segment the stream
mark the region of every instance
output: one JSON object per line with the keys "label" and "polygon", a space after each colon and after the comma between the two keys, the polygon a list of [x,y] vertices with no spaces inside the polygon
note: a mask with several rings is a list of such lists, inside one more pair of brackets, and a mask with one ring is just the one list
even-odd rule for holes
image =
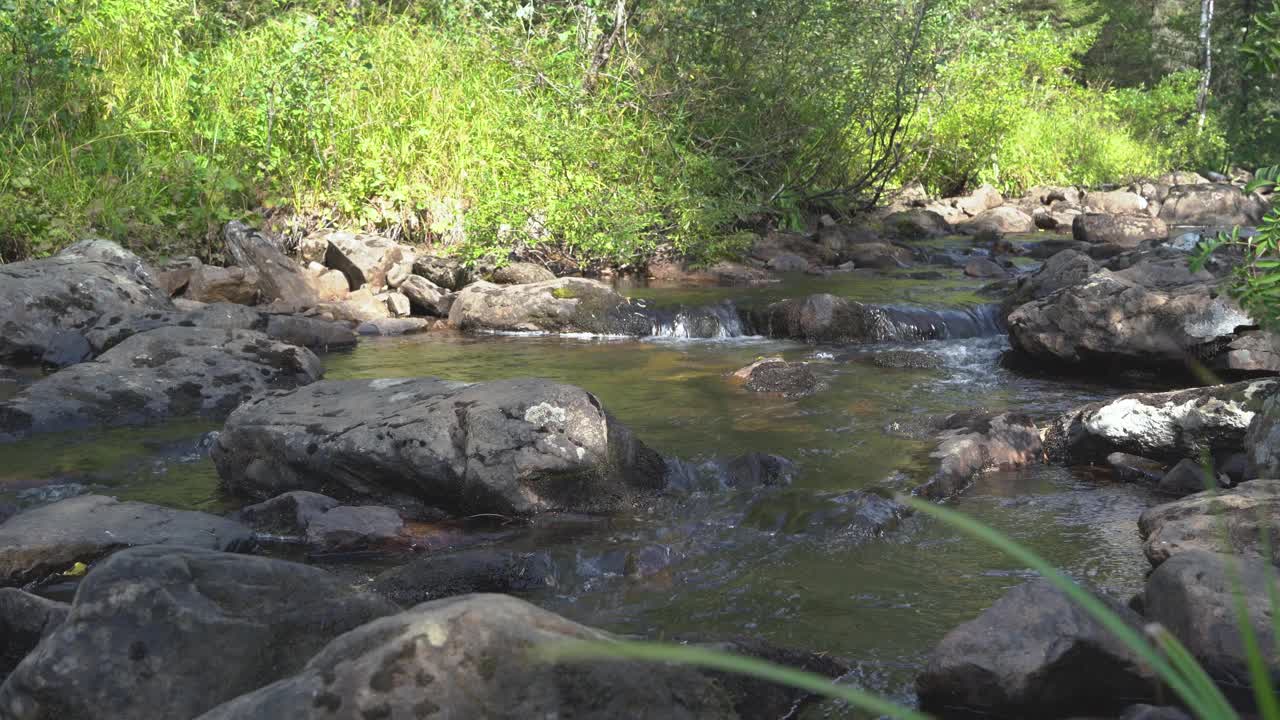
{"label": "stream", "polygon": [[[759,636],[778,644],[849,657],[855,668],[848,681],[905,702],[914,702],[913,680],[931,647],[951,628],[975,616],[1032,572],[948,528],[911,516],[883,534],[867,532],[832,508],[847,491],[870,488],[904,489],[928,474],[932,438],[918,432],[927,418],[969,408],[1016,409],[1040,419],[1127,390],[1093,381],[1028,378],[1003,369],[998,362],[1007,346],[976,280],[942,267],[935,276],[849,273],[820,277],[797,275],[763,288],[675,288],[619,286],[627,294],[672,311],[659,336],[643,340],[591,337],[430,334],[365,340],[355,350],[324,356],[328,379],[434,376],[470,382],[536,375],[578,385],[597,395],[608,410],[654,449],[695,463],[753,452],[773,453],[793,460],[798,470],[790,488],[705,492],[659,501],[641,511],[606,522],[517,533],[503,547],[549,552],[559,581],[528,596],[532,602],[588,625],[653,638]],[[1024,542],[1072,575],[1126,598],[1140,589],[1148,566],[1140,547],[1135,518],[1157,500],[1143,487],[1115,483],[1105,471],[1038,466],[1021,471],[987,474],[951,505]],[[220,494],[205,435],[219,424],[186,420],[163,426],[44,437],[7,447],[0,473],[0,501],[27,507],[90,489],[128,499],[216,512],[231,511],[241,503]],[[734,309],[819,292],[897,307],[967,329],[924,342],[827,347],[745,336]],[[813,396],[797,399],[748,392],[725,376],[762,355],[810,362],[823,387]],[[929,352],[943,359],[937,369],[887,369],[857,360],[864,353],[907,348]],[[361,583],[386,566],[386,558],[337,558],[319,561]],[[700,307],[719,318],[720,332],[693,332],[678,307]],[[826,705],[810,710],[807,717],[852,717],[842,708]]]}

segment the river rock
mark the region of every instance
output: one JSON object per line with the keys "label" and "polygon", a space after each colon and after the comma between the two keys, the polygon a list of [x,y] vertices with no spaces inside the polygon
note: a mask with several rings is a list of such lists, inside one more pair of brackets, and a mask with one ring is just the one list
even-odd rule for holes
{"label": "river rock", "polygon": [[413,265],[413,274],[423,277],[445,290],[455,291],[460,290],[472,281],[472,273],[459,261],[455,259],[430,255],[418,255],[415,259]]}
{"label": "river rock", "polygon": [[1123,190],[1095,191],[1086,193],[1083,199],[1083,205],[1089,212],[1094,213],[1116,215],[1148,215],[1147,211],[1149,204],[1147,200],[1138,194]]}
{"label": "river rock", "polygon": [[1085,366],[1097,372],[1134,367],[1157,368],[1185,368],[1189,358],[1235,371],[1227,348],[1241,330],[1253,326],[1253,321],[1231,300],[1216,295],[1214,278],[1206,273],[1190,274],[1183,259],[1143,259],[1121,270],[1099,270],[1080,282],[1018,307],[1007,316],[1010,340],[1015,349],[1031,356],[1064,364]]}
{"label": "river rock", "polygon": [[303,268],[292,260],[276,245],[260,232],[238,221],[232,221],[225,226],[223,235],[227,251],[239,267],[256,271],[261,294],[260,301],[266,303],[277,301],[300,307],[309,307],[315,305],[319,299],[311,277]]}
{"label": "river rock", "polygon": [[[1138,522],[1139,531],[1144,541],[1144,554],[1153,565],[1158,565],[1181,553],[1190,551],[1233,552],[1249,558],[1264,560],[1280,565],[1280,480],[1261,479],[1245,482],[1229,490],[1205,491],[1144,511]],[[1264,557],[1264,533],[1271,535],[1271,558]]]}
{"label": "river rock", "polygon": [[662,459],[604,411],[596,397],[579,388],[543,380],[510,380],[472,385],[424,378],[416,379],[326,382],[297,390],[257,397],[233,413],[210,452],[225,484],[233,490],[261,498],[296,489],[311,490],[341,498],[379,498],[402,492],[458,514],[491,513],[526,515],[546,510],[609,511],[625,508],[637,497],[660,490],[665,470]]}
{"label": "river rock", "polygon": [[143,545],[187,545],[219,550],[244,551],[253,546],[252,531],[237,522],[200,512],[183,511],[137,502],[125,502],[99,495],[82,495],[23,512],[0,524],[0,583],[13,584],[40,578],[68,568],[75,562],[91,562],[119,549]]}
{"label": "river rock", "polygon": [[1047,297],[1058,290],[1080,284],[1099,269],[1099,265],[1091,257],[1070,248],[1052,255],[1033,276],[1018,279],[1018,285],[1003,306],[1006,316],[1016,308],[1029,302]]}
{"label": "river rock", "polygon": [[699,462],[693,462],[668,457],[666,472],[666,492],[670,494],[704,492],[714,492],[726,490],[751,490],[766,487],[789,486],[798,472],[794,463],[785,457],[764,453],[749,453],[731,458],[715,458]]}
{"label": "river rock", "polygon": [[377,293],[388,286],[388,275],[398,265],[405,264],[407,269],[412,267],[413,258],[406,255],[399,244],[390,239],[375,235],[334,232],[325,236],[328,246],[324,261],[327,266],[341,271],[347,277],[351,290],[357,290],[366,287],[372,292]]}
{"label": "river rock", "polygon": [[[1154,698],[1158,683],[1141,660],[1068,597],[1045,580],[1037,580],[1013,588],[983,614],[951,631],[931,653],[925,671],[915,680],[922,710],[950,718],[971,713],[1004,717],[1065,718],[1077,714],[1114,714],[1127,705]],[[1137,630],[1143,621],[1133,611],[1103,596],[1101,600]]]}
{"label": "river rock", "polygon": [[910,266],[914,255],[909,249],[882,242],[855,244],[848,248],[840,257],[854,262],[858,268],[886,269],[894,269]]}
{"label": "river rock", "polygon": [[744,388],[752,392],[775,393],[791,398],[805,397],[815,392],[819,382],[806,362],[788,362],[775,358],[754,363],[747,368],[738,371],[734,374],[745,379]]}
{"label": "river rock", "polygon": [[901,369],[932,369],[941,368],[944,364],[943,358],[938,355],[926,352],[901,350],[889,350],[876,353],[868,357],[868,361],[875,367]]}
{"label": "river rock", "polygon": [[423,602],[472,593],[522,594],[557,586],[558,574],[554,561],[545,552],[529,553],[487,548],[479,548],[446,553],[434,553],[387,571],[376,577],[367,589],[407,608]]}
{"label": "river rock", "polygon": [[156,285],[167,295],[171,298],[181,294],[186,288],[193,274],[202,267],[201,261],[195,257],[187,257],[170,259],[153,268],[151,273]]}
{"label": "river rock", "polygon": [[1216,358],[1214,369],[1221,370],[1232,370],[1246,373],[1275,374],[1280,367],[1280,336],[1272,332],[1258,330],[1237,333],[1224,352]]}
{"label": "river rock", "polygon": [[412,275],[400,286],[400,291],[408,298],[413,309],[427,315],[447,318],[455,297],[453,293],[445,290],[431,281],[421,276]]}
{"label": "river rock", "polygon": [[1075,240],[1101,245],[1112,245],[1127,248],[1132,248],[1147,240],[1162,240],[1168,237],[1168,228],[1163,221],[1145,214],[1123,215],[1089,212],[1076,215],[1072,223],[1072,235]]}
{"label": "river rock", "polygon": [[939,468],[932,477],[917,489],[919,493],[934,499],[944,499],[957,494],[967,487],[979,473],[994,469],[1008,470],[1041,462],[1043,458],[1042,442],[1038,428],[1028,416],[1014,413],[991,414],[963,412],[951,415],[943,421],[938,437],[938,445],[930,457],[939,463]]}
{"label": "river rock", "polygon": [[974,217],[962,226],[961,230],[967,234],[986,233],[1011,234],[1030,233],[1036,230],[1035,222],[1031,215],[1013,206],[1006,205],[985,210]]}
{"label": "river rock", "polygon": [[1244,447],[1246,455],[1245,477],[1250,479],[1280,477],[1280,400],[1273,396],[1267,398],[1257,414],[1253,417],[1246,435]]}
{"label": "river rock", "polygon": [[425,318],[411,317],[401,318],[382,318],[370,320],[360,323],[355,330],[360,335],[395,336],[425,332],[431,329],[433,322]]}
{"label": "river rock", "polygon": [[355,594],[322,570],[284,561],[230,554],[188,547],[145,547],[118,553],[90,572],[81,585],[66,621],[17,667],[0,691],[0,708],[13,720],[56,718],[62,720],[188,718],[301,670],[307,661],[332,638],[396,610],[390,603],[373,595]]}
{"label": "river rock", "polygon": [[144,425],[184,416],[223,417],[250,396],[268,389],[286,389],[313,382],[322,376],[321,362],[310,350],[278,342],[255,331],[178,327],[164,327],[131,336],[94,360],[64,369],[32,384],[0,405],[0,443],[11,442],[34,434],[97,427]]}
{"label": "river rock", "polygon": [[1211,487],[1216,488],[1219,484],[1215,477],[1205,472],[1204,468],[1200,462],[1187,458],[1180,461],[1161,478],[1157,485],[1158,491],[1164,494],[1180,497],[1204,491]]}
{"label": "river rock", "polygon": [[[82,361],[85,345],[78,342],[79,332],[105,315],[172,309],[167,293],[162,290],[141,260],[114,244],[107,248],[104,241],[94,241],[89,245],[77,244],[50,258],[0,265],[0,363],[31,364],[52,360],[57,366]],[[68,357],[57,348],[75,345],[80,348],[79,357]]]}
{"label": "river rock", "polygon": [[357,340],[355,333],[345,325],[308,317],[265,313],[242,305],[226,303],[204,305],[193,311],[157,311],[134,315],[105,317],[83,333],[95,355],[101,354],[133,336],[163,327],[178,327],[233,330],[251,330],[265,333],[269,337],[280,342],[319,350],[354,345]]}
{"label": "river rock", "polygon": [[252,268],[230,267],[225,268],[208,265],[202,265],[192,272],[186,286],[183,296],[194,301],[209,303],[234,303],[244,305],[251,305],[255,303],[260,293],[258,272]]}
{"label": "river rock", "polygon": [[349,283],[345,275],[339,270],[320,267],[324,269],[314,270],[314,285],[318,296],[318,300],[322,302],[336,302],[345,299],[350,293]]}
{"label": "river rock", "polygon": [[499,285],[516,284],[527,284],[556,280],[556,275],[544,267],[532,263],[516,262],[504,266],[494,271],[491,277],[492,282]]}
{"label": "river rock", "polygon": [[409,316],[411,312],[411,305],[408,297],[402,293],[395,291],[391,291],[375,295],[376,298],[385,304],[389,316],[393,318],[404,318]]}
{"label": "river rock", "polygon": [[1175,706],[1158,706],[1147,704],[1136,704],[1129,707],[1120,715],[1119,720],[1194,720],[1192,716]]}
{"label": "river rock", "polygon": [[63,623],[70,609],[69,604],[54,601],[13,588],[0,588],[0,638],[4,639],[0,646],[0,684],[4,681],[21,660],[37,646],[41,640]]}
{"label": "river rock", "polygon": [[1172,187],[1160,210],[1160,219],[1170,225],[1211,226],[1228,227],[1238,225],[1250,226],[1258,224],[1269,208],[1269,204],[1258,195],[1246,195],[1241,189],[1226,183],[1199,183],[1184,185],[1176,185]]}
{"label": "river rock", "polygon": [[1228,696],[1251,704],[1253,699],[1244,642],[1240,632],[1236,601],[1237,590],[1242,594],[1254,635],[1267,662],[1273,685],[1280,679],[1280,670],[1273,621],[1275,611],[1270,598],[1280,590],[1276,581],[1276,569],[1256,560],[1242,560],[1233,556],[1197,551],[1176,554],[1158,567],[1148,578],[1144,594],[1144,612],[1149,620],[1159,623],[1178,639],[1214,680],[1228,691]]}
{"label": "river rock", "polygon": [[798,272],[805,272],[813,267],[811,263],[808,259],[792,253],[782,253],[771,258],[766,264],[767,268],[775,272],[791,273]]}
{"label": "river rock", "polygon": [[293,491],[282,494],[260,503],[243,508],[235,515],[236,519],[250,526],[258,532],[275,535],[286,535],[299,536],[304,535],[311,522],[325,513],[341,505],[340,501],[320,494],[306,491]]}
{"label": "river rock", "polygon": [[1008,277],[1008,271],[1003,267],[991,259],[983,257],[977,257],[968,261],[964,266],[963,270],[964,274],[970,277],[991,279]]}
{"label": "river rock", "polygon": [[363,288],[350,293],[343,299],[339,301],[320,304],[317,309],[335,320],[358,323],[388,319],[390,315],[386,302],[377,298],[368,288]]}
{"label": "river rock", "polygon": [[1041,185],[1033,187],[1027,191],[1026,196],[1042,205],[1051,205],[1055,202],[1081,203],[1083,195],[1079,188],[1068,186],[1047,186]]}
{"label": "river rock", "polygon": [[377,620],[332,642],[295,676],[233,701],[203,716],[200,720],[247,720],[251,718],[357,720],[369,717],[419,717],[432,714],[450,717],[505,718],[560,717],[593,720],[621,717],[657,720],[754,718],[760,682],[720,681],[715,674],[672,665],[596,660],[549,662],[529,662],[528,650],[571,639],[607,641],[613,636],[575,623],[511,597],[500,595],[468,595],[425,603],[399,615]]}
{"label": "river rock", "polygon": [[950,204],[965,214],[971,217],[976,216],[985,211],[1003,205],[1005,199],[995,188],[988,184],[984,184],[967,196],[957,197],[949,200]]}
{"label": "river rock", "polygon": [[561,278],[553,281],[526,284],[501,286],[486,282],[478,282],[468,286],[457,295],[450,311],[450,324],[461,330],[512,331],[566,333],[578,332],[642,336],[652,333],[652,322],[643,311],[604,283],[581,278]]}
{"label": "river rock", "polygon": [[1051,461],[1074,465],[1100,463],[1112,452],[1124,452],[1171,463],[1207,452],[1216,456],[1229,453],[1243,446],[1246,432],[1265,400],[1280,391],[1280,380],[1258,380],[1162,393],[1135,393],[1107,401],[1088,404],[1059,416],[1049,427],[1045,436],[1045,446]]}
{"label": "river rock", "polygon": [[1156,485],[1164,477],[1167,465],[1162,462],[1139,456],[1121,452],[1114,452],[1107,455],[1106,460],[1117,479],[1123,482]]}
{"label": "river rock", "polygon": [[936,212],[919,208],[913,208],[891,214],[884,218],[883,224],[887,231],[904,240],[924,239],[943,236],[951,234],[952,228],[943,216]]}

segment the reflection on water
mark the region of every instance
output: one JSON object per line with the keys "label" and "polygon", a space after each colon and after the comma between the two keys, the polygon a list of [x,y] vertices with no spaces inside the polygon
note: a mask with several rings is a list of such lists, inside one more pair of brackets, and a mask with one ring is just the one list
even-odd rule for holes
{"label": "reflection on water", "polygon": [[[434,376],[469,382],[537,375],[583,386],[656,450],[694,460],[752,452],[777,453],[795,460],[800,472],[791,491],[771,489],[664,501],[598,528],[563,537],[531,536],[522,542],[549,551],[571,581],[543,591],[535,601],[583,622],[654,637],[760,635],[784,644],[836,653],[857,662],[853,680],[906,700],[923,655],[947,630],[988,606],[1002,591],[1029,576],[1027,570],[943,527],[912,517],[879,538],[813,523],[759,523],[748,518],[800,512],[847,491],[885,486],[895,473],[926,474],[929,444],[910,438],[928,417],[965,408],[1016,409],[1044,418],[1116,390],[1083,384],[1019,378],[998,367],[1007,342],[1000,336],[857,348],[857,352],[746,337],[715,340],[468,336],[444,332],[415,337],[371,339],[352,351],[324,358],[331,379]],[[986,476],[955,505],[1029,544],[1069,572],[1124,596],[1138,589],[1145,566],[1136,534],[1136,517],[1153,500],[1137,487],[1113,485],[1053,467]],[[31,505],[77,484],[85,489],[180,507],[225,511],[235,503],[220,495],[212,466],[203,453],[200,439],[215,425],[176,422],[157,428],[48,437],[0,448],[0,502]],[[706,304],[734,297],[740,304],[829,291],[866,302],[899,303],[928,299],[933,306],[962,307],[980,302],[976,282],[947,269],[944,280],[871,279],[854,274],[792,279],[786,286],[754,289],[633,290],[665,303]],[[725,378],[728,373],[766,354],[811,362],[823,390],[801,400],[749,393]],[[884,368],[858,361],[857,354],[906,346],[940,356],[942,367],[920,371]],[[334,568],[362,580],[377,567]]]}

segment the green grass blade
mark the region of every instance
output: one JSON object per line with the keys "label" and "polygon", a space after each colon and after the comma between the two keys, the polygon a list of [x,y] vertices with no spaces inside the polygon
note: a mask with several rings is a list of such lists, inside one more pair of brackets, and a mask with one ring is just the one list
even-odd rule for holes
{"label": "green grass blade", "polygon": [[[1170,662],[1188,681],[1197,691],[1207,698],[1221,693],[1211,679],[1205,674],[1195,658],[1177,638],[1159,623],[1148,626],[1147,631]],[[1222,705],[1213,714],[1201,717],[1214,718],[1235,717],[1236,713],[1226,702],[1224,697]]]}
{"label": "green grass blade", "polygon": [[704,648],[664,643],[624,641],[571,641],[550,645],[538,650],[538,654],[544,659],[553,661],[602,659],[633,660],[681,664],[746,675],[844,701],[862,710],[902,720],[929,720],[929,716],[880,698],[861,690],[836,684],[823,676],[778,665],[757,659]]}
{"label": "green grass blade", "polygon": [[[1253,689],[1261,717],[1265,720],[1280,720],[1280,707],[1267,662],[1250,620],[1241,582],[1236,597],[1236,610],[1245,646]],[[1272,614],[1273,648],[1280,652],[1280,594],[1277,590],[1274,566],[1268,561],[1262,563],[1264,578],[1268,593],[1268,599]],[[1261,540],[1264,560],[1272,557],[1271,538],[1259,512],[1258,526],[1264,528]]]}
{"label": "green grass blade", "polygon": [[[931,517],[998,549],[1018,561],[1034,569],[1070,598],[1151,667],[1199,718],[1238,718],[1221,692],[1198,664],[1179,670],[1145,640],[1142,635],[1100,601],[1035,553],[1007,536],[963,514],[917,498],[904,497],[900,500],[922,514]],[[1184,671],[1190,671],[1194,680],[1183,675]]]}

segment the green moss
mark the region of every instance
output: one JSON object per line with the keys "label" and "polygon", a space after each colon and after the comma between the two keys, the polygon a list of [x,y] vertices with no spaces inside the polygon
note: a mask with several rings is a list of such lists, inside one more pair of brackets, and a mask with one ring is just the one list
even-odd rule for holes
{"label": "green moss", "polygon": [[578,293],[567,287],[559,287],[552,290],[552,296],[558,299],[573,299],[578,297]]}

